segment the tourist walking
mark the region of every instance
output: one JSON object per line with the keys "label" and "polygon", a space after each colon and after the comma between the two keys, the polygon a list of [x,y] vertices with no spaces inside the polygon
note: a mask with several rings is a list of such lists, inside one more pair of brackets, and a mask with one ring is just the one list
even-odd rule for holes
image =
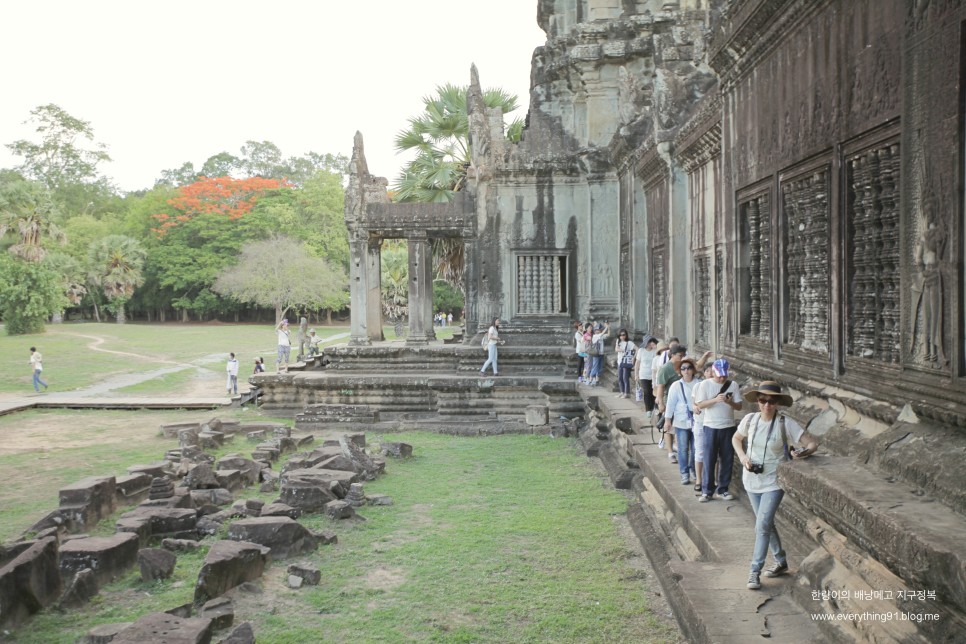
{"label": "tourist walking", "polygon": [[679,367],[681,378],[670,386],[668,395],[665,428],[673,427],[677,442],[677,457],[682,485],[691,485],[690,475],[694,470],[694,447],[693,424],[694,415],[693,394],[694,386],[698,383],[695,379],[696,369],[694,360],[690,358],[684,358],[680,363]]}
{"label": "tourist walking", "polygon": [[609,322],[605,322],[602,326],[599,322],[593,327],[594,331],[591,340],[591,345],[587,352],[591,357],[590,380],[591,387],[599,385],[599,377],[602,372],[605,352],[604,346],[606,341],[610,336],[610,326]]}
{"label": "tourist walking", "polygon": [[238,381],[239,363],[234,354],[230,352],[226,367],[227,377],[226,387],[228,395],[238,394]]}
{"label": "tourist walking", "polygon": [[589,385],[591,381],[590,375],[592,364],[592,358],[591,353],[592,349],[593,327],[593,323],[587,322],[583,327],[582,341],[583,351],[582,356],[584,359],[583,375],[582,382]]}
{"label": "tourist walking", "polygon": [[647,418],[652,418],[655,402],[653,388],[653,362],[656,355],[657,339],[652,336],[645,336],[642,341],[642,346],[638,348],[637,354],[635,358],[635,367]]}
{"label": "tourist walking", "polygon": [[488,358],[481,368],[480,375],[484,377],[487,367],[491,366],[494,377],[499,375],[497,360],[497,346],[504,344],[504,341],[500,340],[499,336],[500,318],[494,318],[486,336],[487,341],[486,343],[488,354]]}
{"label": "tourist walking", "polygon": [[[693,411],[694,413],[694,424],[692,428],[694,439],[695,482],[694,490],[699,496],[702,492],[702,482],[703,478],[705,454],[704,421],[706,415],[700,407],[695,403]],[[698,389],[704,382],[709,381],[714,377],[713,365],[710,363],[705,365],[701,376],[695,387],[694,393],[697,394]]]}
{"label": "tourist walking", "polygon": [[702,482],[702,494],[698,501],[705,502],[712,500],[716,494],[729,501],[732,497],[729,488],[731,481],[734,458],[732,443],[736,428],[733,413],[741,409],[737,383],[728,379],[730,364],[726,359],[720,358],[712,364],[713,378],[702,383],[695,393],[695,404],[704,414],[703,424],[704,444],[703,452],[704,462]]}
{"label": "tourist walking", "polygon": [[617,396],[621,398],[628,398],[630,393],[632,378],[634,367],[637,347],[629,338],[627,330],[622,327],[618,332],[618,337],[615,343],[615,347],[618,369],[618,381],[620,393]]}
{"label": "tourist walking", "polygon": [[39,393],[41,384],[46,392],[48,388],[48,384],[40,378],[43,370],[42,359],[42,354],[37,351],[36,347],[30,347],[30,357],[29,362],[32,372],[32,380],[35,391]]}
{"label": "tourist walking", "polygon": [[[743,418],[733,438],[733,448],[743,466],[742,481],[756,518],[755,531],[755,542],[747,588],[756,590],[761,588],[760,576],[775,577],[788,572],[788,564],[775,523],[775,515],[784,495],[777,476],[778,465],[790,458],[797,459],[806,458],[814,454],[818,446],[818,440],[805,430],[793,419],[778,411],[779,406],[789,407],[793,401],[777,382],[765,381],[744,394],[744,400],[758,405],[758,412],[749,414]],[[769,568],[763,569],[769,548],[775,561]],[[802,447],[789,450],[789,443],[794,443]]]}
{"label": "tourist walking", "polygon": [[[668,360],[658,371],[655,381],[655,395],[659,413],[666,415],[667,411],[667,398],[670,386],[682,377],[679,368],[682,361],[687,356],[687,347],[677,344],[668,350]],[[667,448],[668,458],[673,462],[677,462],[677,456],[674,449],[675,434],[673,428],[666,421],[662,430],[664,434],[658,447]]]}
{"label": "tourist walking", "polygon": [[289,327],[287,319],[283,319],[274,327],[277,333],[278,343],[276,366],[277,372],[287,372],[288,364],[290,358],[291,344]]}

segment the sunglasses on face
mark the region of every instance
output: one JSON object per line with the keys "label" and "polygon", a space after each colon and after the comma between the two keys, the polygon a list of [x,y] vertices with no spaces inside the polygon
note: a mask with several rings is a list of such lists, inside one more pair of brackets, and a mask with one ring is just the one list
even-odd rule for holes
{"label": "sunglasses on face", "polygon": [[688,365],[683,365],[685,366],[681,366],[681,370],[684,371],[690,371],[694,370],[693,367],[692,367]]}
{"label": "sunglasses on face", "polygon": [[776,400],[772,398],[768,397],[758,397],[757,402],[761,404],[767,404],[774,405],[776,404]]}

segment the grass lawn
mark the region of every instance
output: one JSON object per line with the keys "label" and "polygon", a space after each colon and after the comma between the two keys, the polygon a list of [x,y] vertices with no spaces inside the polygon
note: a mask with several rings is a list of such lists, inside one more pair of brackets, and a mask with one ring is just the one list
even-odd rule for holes
{"label": "grass lawn", "polygon": [[[366,484],[366,492],[392,495],[394,506],[361,508],[365,520],[336,522],[314,514],[300,520],[311,528],[334,530],[340,542],[297,559],[321,568],[323,584],[291,591],[284,584],[289,559],[273,563],[261,580],[262,593],[234,593],[236,621],[252,620],[258,641],[271,643],[407,641],[446,642],[677,642],[679,633],[652,615],[647,604],[648,589],[616,527],[627,503],[625,497],[608,486],[590,462],[565,441],[533,436],[505,436],[471,439],[422,433],[391,436],[415,445],[414,459],[389,461],[386,476]],[[143,584],[135,571],[104,589],[87,608],[62,614],[46,610],[15,634],[15,642],[73,642],[94,624],[132,620],[147,611],[162,610],[190,601],[203,554],[181,555],[173,579]],[[134,451],[109,459],[117,470],[122,462],[152,457],[147,453]]]}

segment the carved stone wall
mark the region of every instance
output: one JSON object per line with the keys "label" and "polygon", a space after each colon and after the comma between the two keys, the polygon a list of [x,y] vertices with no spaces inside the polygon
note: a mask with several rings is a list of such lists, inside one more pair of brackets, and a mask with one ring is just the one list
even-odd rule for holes
{"label": "carved stone wall", "polygon": [[762,342],[770,342],[772,327],[772,233],[770,200],[768,194],[764,193],[751,197],[738,205],[739,217],[741,274],[739,280],[741,286],[739,312],[740,317],[739,334]]}
{"label": "carved stone wall", "polygon": [[711,287],[711,258],[707,255],[703,255],[696,258],[694,275],[695,327],[694,343],[701,348],[711,347],[713,330]]}

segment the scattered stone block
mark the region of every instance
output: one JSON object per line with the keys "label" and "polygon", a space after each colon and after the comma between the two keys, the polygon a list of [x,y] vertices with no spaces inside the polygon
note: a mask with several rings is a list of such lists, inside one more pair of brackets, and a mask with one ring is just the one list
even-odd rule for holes
{"label": "scattered stone block", "polygon": [[61,545],[59,555],[59,564],[62,578],[72,579],[79,570],[90,568],[94,573],[98,587],[102,586],[120,576],[136,563],[139,544],[139,537],[135,534],[123,532],[106,537],[92,537],[72,540]]}
{"label": "scattered stone block", "polygon": [[127,468],[127,472],[130,474],[147,474],[153,478],[165,476],[168,472],[170,465],[168,461],[157,461],[146,464],[139,464],[133,465]]}
{"label": "scattered stone block", "polygon": [[210,489],[222,487],[216,477],[211,465],[207,463],[200,463],[191,468],[184,480],[185,485],[190,489]]}
{"label": "scattered stone block", "polygon": [[369,505],[376,506],[389,506],[393,505],[393,499],[386,495],[376,494],[374,495],[369,495],[366,497]]}
{"label": "scattered stone block", "polygon": [[549,413],[547,405],[528,405],[525,410],[525,421],[527,425],[532,427],[539,426],[543,426],[549,424]]}
{"label": "scattered stone block", "polygon": [[178,438],[180,430],[191,429],[200,430],[200,425],[197,423],[169,423],[169,424],[160,424],[160,431],[164,438],[169,439],[173,439]]}
{"label": "scattered stone block", "polygon": [[236,454],[232,454],[219,459],[216,464],[217,470],[238,470],[248,486],[258,482],[261,468],[255,461],[248,459]]}
{"label": "scattered stone block", "polygon": [[217,480],[221,487],[234,491],[245,487],[249,483],[240,470],[230,469],[224,470],[216,470],[214,473]]}
{"label": "scattered stone block", "polygon": [[278,488],[278,479],[274,479],[263,482],[260,486],[258,490],[262,493],[268,493],[276,491]]}
{"label": "scattered stone block", "polygon": [[148,498],[153,480],[149,475],[142,473],[116,477],[116,502],[119,504],[129,505],[138,503]]}
{"label": "scattered stone block", "polygon": [[247,432],[246,436],[248,441],[253,442],[259,442],[265,439],[267,432],[264,430],[254,430],[256,431]]}
{"label": "scattered stone block", "polygon": [[313,469],[326,469],[352,472],[357,474],[361,473],[362,469],[350,459],[340,453],[339,455],[331,457],[320,462],[313,466]]}
{"label": "scattered stone block", "polygon": [[352,506],[347,502],[340,500],[336,500],[325,504],[324,509],[325,515],[333,519],[340,520],[350,518],[356,514]]}
{"label": "scattered stone block", "polygon": [[193,611],[193,605],[189,602],[164,611],[167,614],[182,618],[190,618]]}
{"label": "scattered stone block", "polygon": [[102,519],[110,515],[115,510],[116,494],[116,480],[114,476],[107,477],[89,477],[60,489],[59,494],[59,503],[62,515],[71,514],[70,521],[79,526],[78,530],[85,530],[95,525]]}
{"label": "scattered stone block", "polygon": [[224,434],[219,431],[206,430],[208,431],[203,431],[198,434],[199,443],[203,449],[212,449],[212,450],[220,448],[224,442]]}
{"label": "scattered stone block", "polygon": [[317,548],[317,541],[312,533],[299,523],[287,516],[274,516],[245,519],[230,524],[228,532],[228,538],[233,540],[254,543],[269,547],[273,558],[280,559],[313,551]]}
{"label": "scattered stone block", "polygon": [[79,608],[89,602],[91,598],[97,595],[99,589],[96,577],[93,570],[85,568],[77,571],[58,603],[58,608],[62,610]]}
{"label": "scattered stone block", "polygon": [[161,544],[164,549],[174,552],[193,552],[202,546],[199,542],[189,539],[164,538]]}
{"label": "scattered stone block", "polygon": [[256,641],[253,629],[249,622],[243,622],[232,631],[229,635],[218,644],[255,644]]}
{"label": "scattered stone block", "polygon": [[204,505],[208,505],[223,506],[231,504],[234,500],[232,493],[228,489],[222,488],[191,490],[190,495],[194,506],[198,508]]}
{"label": "scattered stone block", "polygon": [[201,617],[212,619],[212,625],[214,630],[220,630],[230,627],[233,623],[235,614],[232,601],[226,597],[218,597],[207,602],[203,605],[198,614]]}
{"label": "scattered stone block", "polygon": [[212,624],[210,619],[204,618],[183,618],[165,613],[153,613],[143,616],[117,635],[111,644],[129,644],[151,642],[176,644],[203,644],[210,642],[212,634]]}
{"label": "scattered stone block", "polygon": [[313,470],[296,470],[285,474],[286,478],[280,489],[280,501],[290,506],[300,509],[305,512],[319,512],[325,504],[336,499],[336,495],[329,489],[329,484],[332,480],[321,471]]}
{"label": "scattered stone block", "polygon": [[140,569],[141,579],[146,582],[169,578],[173,573],[176,564],[177,558],[171,551],[164,549],[146,548],[138,551],[137,555],[137,559]]}
{"label": "scattered stone block", "polygon": [[150,507],[141,506],[122,515],[116,525],[117,531],[128,532],[141,532],[132,528],[138,525],[138,520],[147,520],[148,526],[148,537],[177,536],[194,531],[197,521],[197,514],[195,510],[188,508]]}
{"label": "scattered stone block", "polygon": [[344,499],[348,503],[354,508],[363,507],[366,503],[366,498],[362,483],[351,483],[349,490]]}
{"label": "scattered stone block", "polygon": [[333,545],[337,543],[338,539],[336,533],[330,530],[314,531],[313,533],[320,545]]}
{"label": "scattered stone block", "polygon": [[[168,476],[152,477],[148,498],[150,500],[160,500],[170,498],[174,496],[174,484]],[[137,476],[147,476],[147,474],[141,474]]]}
{"label": "scattered stone block", "polygon": [[313,435],[307,435],[296,439],[296,444],[297,448],[305,447],[313,443],[315,439]]}
{"label": "scattered stone block", "polygon": [[202,604],[223,594],[239,584],[259,578],[271,560],[269,548],[249,542],[226,540],[220,540],[211,546],[202,566],[195,589],[194,598],[195,604]]}
{"label": "scattered stone block", "polygon": [[49,537],[32,543],[4,566],[0,567],[0,627],[15,627],[33,614],[57,601],[62,591],[62,579],[58,562],[58,543],[55,538]]}
{"label": "scattered stone block", "polygon": [[384,455],[391,456],[397,458],[407,458],[412,456],[413,448],[410,444],[402,442],[383,442],[380,446],[380,453]]}
{"label": "scattered stone block", "polygon": [[200,427],[196,427],[194,428],[184,429],[178,432],[179,447],[183,448],[191,446],[200,446],[199,436],[201,432],[200,431]]}
{"label": "scattered stone block", "polygon": [[309,585],[318,585],[321,580],[321,571],[317,568],[304,564],[290,564],[287,571],[290,576],[297,576],[305,583]]}
{"label": "scattered stone block", "polygon": [[[378,469],[369,456],[364,452],[365,434],[348,434],[343,436],[339,440],[340,448],[343,455],[352,460],[361,470],[361,475],[367,480],[372,480],[377,474]],[[362,445],[359,444],[357,437],[361,437],[361,441]]]}
{"label": "scattered stone block", "polygon": [[80,640],[80,644],[108,644],[113,641],[118,636],[120,632],[132,625],[132,622],[121,622],[123,623],[102,624],[91,628],[84,637]]}
{"label": "scattered stone block", "polygon": [[301,510],[292,507],[284,503],[280,503],[279,502],[266,504],[261,509],[260,516],[264,517],[279,516],[286,516],[293,519],[298,519],[301,515]]}
{"label": "scattered stone block", "polygon": [[263,501],[256,499],[245,499],[245,505],[246,509],[250,512],[251,516],[259,516],[261,513],[261,511],[265,504]]}
{"label": "scattered stone block", "polygon": [[199,534],[211,536],[217,533],[221,525],[222,524],[214,520],[208,515],[197,520],[196,530]]}

